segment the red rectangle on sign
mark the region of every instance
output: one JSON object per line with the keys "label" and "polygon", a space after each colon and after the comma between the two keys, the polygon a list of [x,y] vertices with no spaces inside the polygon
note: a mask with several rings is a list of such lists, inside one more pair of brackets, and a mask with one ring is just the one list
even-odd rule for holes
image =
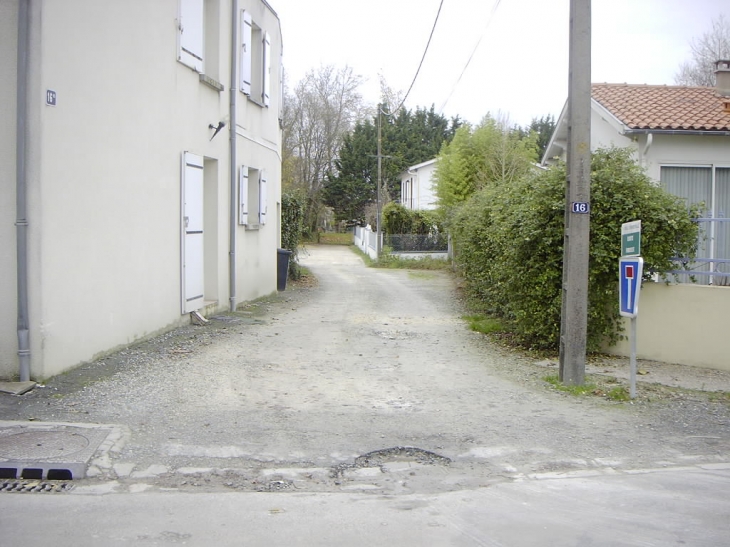
{"label": "red rectangle on sign", "polygon": [[634,266],[632,265],[626,265],[625,270],[625,275],[627,279],[633,279],[634,277]]}

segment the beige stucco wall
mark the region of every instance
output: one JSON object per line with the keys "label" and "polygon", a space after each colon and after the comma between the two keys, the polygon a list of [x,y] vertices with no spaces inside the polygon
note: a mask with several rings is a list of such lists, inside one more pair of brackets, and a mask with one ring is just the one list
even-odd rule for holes
{"label": "beige stucco wall", "polygon": [[[637,323],[637,358],[679,364],[711,368],[730,371],[730,338],[727,333],[728,315],[730,308],[730,287],[701,286],[688,284],[668,285],[664,283],[644,283],[641,290]],[[625,356],[631,355],[628,338],[608,349],[612,353]],[[629,320],[625,318],[625,333],[629,333]]]}
{"label": "beige stucco wall", "polygon": [[[178,0],[107,2],[93,0],[34,2],[31,105],[32,131],[30,183],[31,231],[31,376],[43,379],[125,344],[189,320],[181,311],[181,156],[185,150],[205,157],[205,226],[206,238],[206,301],[219,309],[228,309],[229,183],[229,124],[212,142],[210,125],[229,118],[231,0],[220,0],[219,19],[220,46],[214,65],[205,69],[227,88],[221,93],[201,83],[196,72],[176,61]],[[237,226],[237,289],[239,301],[269,294],[276,290],[276,250],[279,240],[278,204],[280,197],[279,67],[281,47],[278,19],[257,0],[241,0],[241,8],[260,9],[259,20],[272,35],[272,100],[269,109],[249,104],[244,95],[239,94],[238,163],[266,169],[268,175],[269,223],[254,232]],[[0,323],[1,359],[6,359],[5,339],[16,334],[14,325]],[[14,302],[15,292],[6,290],[5,262],[15,265],[15,259],[2,262],[2,303]],[[57,91],[57,107],[45,106],[46,89]],[[6,155],[6,130],[0,128],[0,154]],[[0,17],[0,36],[6,37],[5,26],[15,17]],[[4,171],[1,213],[7,210]],[[7,97],[6,77],[0,85],[0,99]],[[0,242],[5,242],[7,226],[0,227]],[[7,376],[14,371],[0,369],[0,375]]]}
{"label": "beige stucco wall", "polygon": [[0,316],[0,353],[0,377],[5,377],[17,373],[17,335],[16,230],[14,225],[16,217],[16,98],[17,12],[18,4],[17,0],[3,0],[0,5],[0,75],[0,144],[0,301],[3,305],[3,312]]}
{"label": "beige stucco wall", "polygon": [[660,180],[660,169],[662,165],[706,165],[713,164],[717,166],[730,166],[730,136],[698,136],[654,135],[650,146],[646,149],[647,136],[641,135],[639,139],[639,150],[647,150],[642,156],[641,160],[646,169],[649,176],[656,181]]}

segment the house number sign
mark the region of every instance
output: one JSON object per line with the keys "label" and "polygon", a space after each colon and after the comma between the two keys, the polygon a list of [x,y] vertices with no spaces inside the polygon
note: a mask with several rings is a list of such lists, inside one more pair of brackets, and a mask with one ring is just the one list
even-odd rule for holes
{"label": "house number sign", "polygon": [[590,204],[587,202],[572,202],[572,212],[579,214],[590,214]]}

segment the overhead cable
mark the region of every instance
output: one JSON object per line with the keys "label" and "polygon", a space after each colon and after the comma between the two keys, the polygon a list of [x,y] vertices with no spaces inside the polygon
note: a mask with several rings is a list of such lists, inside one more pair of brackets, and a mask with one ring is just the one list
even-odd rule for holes
{"label": "overhead cable", "polygon": [[[411,91],[420,72],[422,66],[430,45],[440,15],[444,0],[441,0],[431,31],[428,41],[425,48],[421,59],[416,72],[412,81],[405,95],[398,106],[390,113],[395,113],[402,107]],[[385,115],[391,115],[388,113],[383,112]]]}
{"label": "overhead cable", "polygon": [[450,99],[473,58],[493,19],[496,11],[501,1],[502,0],[496,0],[486,25],[459,76],[453,86],[446,99],[442,104],[439,110],[439,114],[442,114],[446,105]]}

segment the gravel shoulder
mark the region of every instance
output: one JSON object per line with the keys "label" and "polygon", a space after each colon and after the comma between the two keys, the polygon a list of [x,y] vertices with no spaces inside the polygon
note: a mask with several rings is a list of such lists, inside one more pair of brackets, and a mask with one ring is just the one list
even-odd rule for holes
{"label": "gravel shoulder", "polygon": [[510,349],[466,328],[455,282],[448,273],[368,269],[348,247],[312,246],[302,259],[318,282],[291,285],[284,293],[242,306],[238,312],[218,315],[206,327],[186,326],[60,376],[23,396],[0,396],[1,419],[120,424],[130,429],[131,437],[87,485],[91,488],[112,480],[120,489],[243,490],[361,491],[390,494],[457,490],[552,473],[605,473],[688,465],[722,465],[730,462],[730,373],[640,361],[639,398],[630,402],[611,401],[602,386],[626,385],[627,360],[605,356],[592,359],[586,372],[598,386],[597,393],[574,397],[545,383],[544,376],[558,372],[554,361]]}

